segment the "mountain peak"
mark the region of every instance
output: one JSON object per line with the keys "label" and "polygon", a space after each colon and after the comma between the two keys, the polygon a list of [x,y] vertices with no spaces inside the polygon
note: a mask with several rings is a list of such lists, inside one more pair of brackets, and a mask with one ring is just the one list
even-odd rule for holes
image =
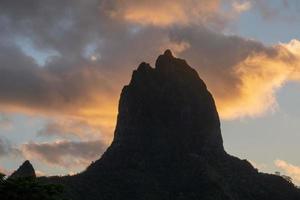
{"label": "mountain peak", "polygon": [[10,177],[11,178],[21,178],[28,177],[35,178],[36,176],[35,171],[32,165],[29,160],[27,160],[13,173],[12,174]]}
{"label": "mountain peak", "polygon": [[170,49],[167,49],[164,53],[165,56],[173,58],[173,55]]}
{"label": "mountain peak", "polygon": [[125,86],[122,92],[119,105],[119,111],[117,124],[114,141],[121,146],[125,146],[131,149],[135,147],[145,151],[156,148],[160,151],[171,152],[178,152],[201,153],[203,149],[213,152],[223,152],[223,145],[218,114],[212,97],[205,84],[200,78],[195,70],[189,66],[185,60],[174,57],[169,49],[157,58],[155,68],[144,62],[139,65],[138,69],[133,72],[132,79],[129,85]]}

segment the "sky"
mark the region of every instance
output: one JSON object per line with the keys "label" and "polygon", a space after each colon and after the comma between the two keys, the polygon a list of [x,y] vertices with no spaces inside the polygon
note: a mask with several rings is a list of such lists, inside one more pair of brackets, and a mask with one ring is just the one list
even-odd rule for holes
{"label": "sky", "polygon": [[214,96],[220,117],[224,146],[228,153],[249,161],[260,171],[270,173],[278,171],[293,178],[294,183],[300,185],[300,159],[298,155],[299,150],[300,110],[298,106],[300,99],[300,2],[296,0],[169,0],[162,1],[132,0],[28,0],[24,1],[10,0],[0,0],[0,171],[9,174],[27,159],[31,161],[39,175],[55,175],[74,174],[83,170],[94,160],[98,159],[112,140],[116,120],[118,100],[122,87],[129,82],[133,70],[143,61],[153,64],[156,58],[166,49],[171,49],[176,56],[185,59],[192,67],[196,69]]}

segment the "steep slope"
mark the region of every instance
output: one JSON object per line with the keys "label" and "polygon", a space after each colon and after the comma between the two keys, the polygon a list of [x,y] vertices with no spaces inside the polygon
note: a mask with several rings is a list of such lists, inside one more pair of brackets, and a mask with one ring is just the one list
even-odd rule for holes
{"label": "steep slope", "polygon": [[189,66],[184,60],[173,57],[172,53],[168,49],[164,54],[159,56],[154,69],[146,63],[142,63],[133,73],[130,83],[124,87],[120,96],[118,119],[113,142],[100,159],[91,165],[81,174],[74,176],[49,178],[46,180],[66,184],[66,196],[70,197],[75,200],[118,199],[183,199],[258,200],[300,200],[300,191],[290,183],[278,176],[262,174],[252,167],[250,163],[245,160],[241,160],[229,155],[224,151],[218,115],[213,98],[207,89],[205,84],[199,77],[196,71]]}

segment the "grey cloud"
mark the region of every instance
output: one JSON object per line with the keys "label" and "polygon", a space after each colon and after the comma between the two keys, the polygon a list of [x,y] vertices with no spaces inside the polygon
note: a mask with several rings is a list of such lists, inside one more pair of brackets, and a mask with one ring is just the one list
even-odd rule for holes
{"label": "grey cloud", "polygon": [[20,156],[21,154],[21,153],[17,148],[13,147],[11,143],[7,140],[3,138],[0,138],[0,157],[5,156]]}
{"label": "grey cloud", "polygon": [[56,121],[52,120],[48,121],[46,125],[37,132],[38,137],[39,136],[43,136],[47,137],[56,136],[62,138],[92,138],[99,138],[100,129],[97,127],[93,127],[89,125],[86,121],[78,120],[69,120],[65,119],[63,120],[61,119]]}
{"label": "grey cloud", "polygon": [[4,141],[0,139],[0,155],[6,155],[7,153],[7,145],[8,144],[4,143]]}
{"label": "grey cloud", "polygon": [[300,2],[296,0],[282,0],[275,4],[270,1],[260,0],[254,0],[253,3],[255,9],[256,7],[258,14],[260,14],[264,20],[271,20],[282,21],[291,23],[298,23],[300,17],[299,13],[300,9]]}
{"label": "grey cloud", "polygon": [[98,141],[83,141],[79,142],[73,141],[63,141],[51,143],[35,143],[33,142],[23,145],[22,150],[23,154],[29,158],[33,158],[45,162],[49,164],[58,165],[66,167],[69,167],[73,165],[77,165],[86,166],[92,161],[99,158],[107,146],[101,141],[97,140]]}
{"label": "grey cloud", "polygon": [[[6,31],[0,32],[0,77],[0,103],[5,104],[11,104],[34,109],[57,110],[61,111],[75,109],[83,104],[93,101],[93,96],[98,93],[111,99],[111,92],[115,96],[115,83],[126,80],[123,74],[124,70],[129,75],[129,70],[122,69],[132,67],[145,58],[137,59],[141,49],[148,49],[145,55],[151,55],[158,54],[157,47],[166,37],[159,29],[142,31],[133,38],[130,27],[125,24],[110,19],[101,6],[102,1],[51,1],[45,0],[39,1],[31,0],[26,3],[13,1],[3,0],[0,8],[1,18]],[[23,52],[13,41],[20,36],[29,39],[37,50],[51,50],[58,52],[57,56],[48,59],[44,67],[38,66],[34,59]],[[94,53],[100,55],[101,60],[94,62],[84,56],[85,50],[90,45],[94,45]],[[116,86],[118,91],[121,86]],[[156,44],[152,42],[157,40]]]}
{"label": "grey cloud", "polygon": [[10,129],[12,127],[12,123],[13,123],[11,119],[7,115],[2,113],[2,115],[0,112],[0,128],[4,129],[5,130]]}
{"label": "grey cloud", "polygon": [[[106,81],[98,71],[92,66],[81,67],[79,63],[71,67],[54,70],[49,67],[42,68],[37,65],[32,58],[23,54],[18,48],[11,46],[0,46],[0,58],[1,62],[0,67],[0,102],[3,104],[22,106],[43,109],[55,110],[60,109],[61,111],[71,109],[79,105],[83,105],[85,101],[92,100],[93,96],[89,95],[94,92],[107,93],[111,92],[110,86],[107,85]],[[58,65],[63,64],[58,61],[54,62]],[[56,65],[53,62],[52,65]]]}

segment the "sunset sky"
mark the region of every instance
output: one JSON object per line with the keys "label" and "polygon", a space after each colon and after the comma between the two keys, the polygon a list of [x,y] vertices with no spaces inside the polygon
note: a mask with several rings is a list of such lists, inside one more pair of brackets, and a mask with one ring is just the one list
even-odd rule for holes
{"label": "sunset sky", "polygon": [[133,70],[144,60],[153,66],[156,58],[166,49],[171,49],[175,56],[186,59],[189,64],[196,69],[214,96],[222,124],[222,132],[225,148],[229,154],[248,160],[261,171],[271,173],[278,171],[292,177],[295,183],[300,184],[300,106],[300,0],[151,0],[63,0],[0,0],[0,171],[8,174],[19,166],[26,158],[31,161],[39,175],[55,175],[72,174],[80,172],[94,160],[98,159],[112,140],[116,120],[118,100],[122,87],[129,82]]}

